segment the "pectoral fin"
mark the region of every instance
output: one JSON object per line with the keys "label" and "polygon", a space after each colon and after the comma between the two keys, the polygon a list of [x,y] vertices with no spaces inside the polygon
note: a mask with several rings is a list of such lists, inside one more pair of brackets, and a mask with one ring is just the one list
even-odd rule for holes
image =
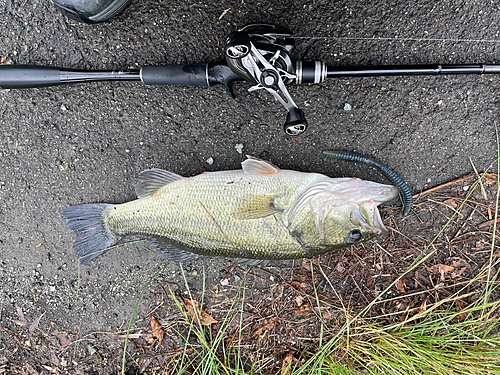
{"label": "pectoral fin", "polygon": [[232,213],[233,217],[237,219],[244,220],[257,219],[280,213],[284,210],[275,203],[278,196],[274,195],[272,196],[253,196],[253,197],[244,199],[241,206],[241,210],[236,211]]}

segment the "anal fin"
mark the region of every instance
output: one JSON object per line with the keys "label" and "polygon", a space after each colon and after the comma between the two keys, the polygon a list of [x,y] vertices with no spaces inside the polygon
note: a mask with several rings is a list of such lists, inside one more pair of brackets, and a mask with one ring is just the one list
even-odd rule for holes
{"label": "anal fin", "polygon": [[203,257],[203,256],[192,252],[188,247],[174,242],[170,240],[161,237],[149,236],[147,240],[149,247],[159,256],[164,259],[172,261],[179,262],[195,261]]}

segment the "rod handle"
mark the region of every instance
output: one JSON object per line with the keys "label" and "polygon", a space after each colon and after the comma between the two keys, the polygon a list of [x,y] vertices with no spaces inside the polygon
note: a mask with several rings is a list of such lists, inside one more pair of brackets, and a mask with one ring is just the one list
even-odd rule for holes
{"label": "rod handle", "polygon": [[151,85],[179,85],[198,86],[209,87],[208,71],[208,63],[198,63],[196,64],[184,64],[162,65],[149,65],[141,67],[141,79],[144,84]]}
{"label": "rod handle", "polygon": [[0,65],[0,89],[9,89],[34,88],[58,85],[62,83],[60,77],[60,68],[45,66],[23,65]]}

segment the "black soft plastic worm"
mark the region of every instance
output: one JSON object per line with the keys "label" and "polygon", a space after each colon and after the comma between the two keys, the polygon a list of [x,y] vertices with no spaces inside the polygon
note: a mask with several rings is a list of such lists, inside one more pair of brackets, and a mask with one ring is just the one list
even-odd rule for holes
{"label": "black soft plastic worm", "polygon": [[350,151],[333,150],[331,151],[324,151],[324,153],[337,159],[342,160],[366,163],[374,166],[378,167],[385,176],[400,190],[402,197],[403,202],[403,206],[402,215],[406,217],[411,208],[412,204],[412,196],[410,191],[408,187],[405,182],[390,169],[384,165],[375,160],[368,157],[363,156]]}

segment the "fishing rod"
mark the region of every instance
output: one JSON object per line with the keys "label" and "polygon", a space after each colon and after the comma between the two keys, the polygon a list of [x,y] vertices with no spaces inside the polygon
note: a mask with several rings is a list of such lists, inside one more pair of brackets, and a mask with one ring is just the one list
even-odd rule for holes
{"label": "fishing rod", "polygon": [[324,62],[316,61],[312,62],[292,61],[290,53],[295,45],[295,41],[290,30],[280,26],[264,23],[251,23],[230,34],[227,38],[224,50],[224,61],[204,63],[163,65],[146,65],[141,68],[115,71],[95,71],[31,65],[0,65],[0,89],[37,88],[64,84],[101,81],[141,81],[147,85],[180,85],[209,87],[219,84],[224,85],[233,99],[232,83],[236,81],[245,81],[253,85],[247,91],[266,90],[288,110],[284,126],[285,133],[292,136],[302,134],[307,128],[308,124],[304,113],[291,98],[286,86],[292,84],[322,83],[328,78],[351,77],[456,74],[500,74],[500,65],[476,64],[459,65],[453,64],[413,65],[350,66],[337,67],[327,66]]}

